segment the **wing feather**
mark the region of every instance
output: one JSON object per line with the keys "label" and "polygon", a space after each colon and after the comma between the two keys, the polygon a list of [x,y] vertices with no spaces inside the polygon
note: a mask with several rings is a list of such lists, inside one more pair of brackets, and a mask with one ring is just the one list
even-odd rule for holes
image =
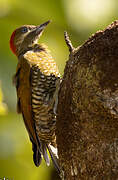
{"label": "wing feather", "polygon": [[39,143],[37,141],[37,137],[36,135],[34,122],[32,116],[31,99],[31,92],[30,75],[30,66],[28,62],[24,58],[20,60],[20,63],[18,63],[17,69],[13,79],[14,83],[16,87],[17,93],[17,110],[20,114],[21,111],[24,121],[25,125],[29,135],[31,142],[32,142],[33,158],[35,165],[38,166],[40,165],[42,158],[41,159],[41,154],[39,148]]}

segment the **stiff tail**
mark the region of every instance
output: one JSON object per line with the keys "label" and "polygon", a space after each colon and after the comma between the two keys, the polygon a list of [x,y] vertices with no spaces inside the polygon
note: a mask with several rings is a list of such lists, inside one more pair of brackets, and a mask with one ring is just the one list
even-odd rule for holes
{"label": "stiff tail", "polygon": [[41,163],[42,159],[41,154],[39,151],[39,149],[38,149],[36,144],[32,144],[33,156],[33,160],[36,166],[38,167]]}
{"label": "stiff tail", "polygon": [[41,145],[41,152],[48,167],[50,165],[50,161],[47,151],[46,143],[42,141],[40,141]]}
{"label": "stiff tail", "polygon": [[58,162],[57,148],[56,148],[49,144],[47,144],[44,142],[40,140],[39,142],[38,140],[38,146],[34,143],[33,142],[30,137],[30,139],[32,142],[33,157],[34,163],[37,167],[40,165],[42,160],[42,155],[48,167],[50,165],[50,161],[47,150],[48,150],[50,155],[55,168],[56,168],[57,171],[60,175],[60,170]]}
{"label": "stiff tail", "polygon": [[42,159],[41,154],[37,145],[33,142],[31,138],[30,139],[32,143],[33,157],[34,164],[38,167],[41,163]]}
{"label": "stiff tail", "polygon": [[59,174],[60,174],[60,170],[58,162],[58,159],[57,148],[56,148],[51,145],[47,145],[48,150],[49,152],[54,165],[54,166]]}
{"label": "stiff tail", "polygon": [[50,164],[50,160],[48,155],[47,150],[48,149],[50,155],[55,168],[56,168],[57,172],[60,173],[59,164],[58,166],[58,161],[57,148],[56,148],[49,144],[44,143],[46,142],[40,141],[41,145],[41,151],[47,165],[48,167]]}

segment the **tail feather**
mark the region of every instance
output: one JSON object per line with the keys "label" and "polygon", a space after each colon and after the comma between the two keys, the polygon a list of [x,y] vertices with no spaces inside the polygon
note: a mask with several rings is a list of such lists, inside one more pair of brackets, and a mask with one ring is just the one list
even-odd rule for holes
{"label": "tail feather", "polygon": [[36,144],[32,143],[33,157],[34,164],[38,167],[41,163],[42,159],[41,154]]}
{"label": "tail feather", "polygon": [[59,174],[60,174],[60,170],[58,162],[58,159],[57,148],[56,148],[51,145],[47,145],[48,150],[49,152],[54,165],[54,166]]}
{"label": "tail feather", "polygon": [[47,165],[48,167],[50,165],[50,161],[47,151],[47,147],[45,142],[41,141],[40,140],[41,146],[41,151]]}
{"label": "tail feather", "polygon": [[43,157],[48,167],[50,165],[50,161],[47,150],[48,150],[54,165],[54,166],[59,174],[60,174],[60,170],[58,162],[58,159],[57,148],[56,148],[53,146],[49,144],[46,144],[44,141],[40,140],[39,142],[38,140],[38,145],[36,145],[36,144],[32,142],[33,158],[34,162],[37,167],[41,164],[42,158],[42,154],[43,156]]}

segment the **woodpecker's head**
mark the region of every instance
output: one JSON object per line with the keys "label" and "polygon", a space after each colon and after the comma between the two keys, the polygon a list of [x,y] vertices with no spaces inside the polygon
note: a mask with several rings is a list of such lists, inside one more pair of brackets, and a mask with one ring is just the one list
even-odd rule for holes
{"label": "woodpecker's head", "polygon": [[10,40],[10,47],[12,51],[15,55],[19,55],[20,52],[26,50],[30,47],[32,47],[34,44],[38,42],[39,38],[41,35],[44,29],[49,23],[51,21],[48,21],[38,26],[31,25],[27,25],[21,26],[22,27],[16,29],[12,34]]}

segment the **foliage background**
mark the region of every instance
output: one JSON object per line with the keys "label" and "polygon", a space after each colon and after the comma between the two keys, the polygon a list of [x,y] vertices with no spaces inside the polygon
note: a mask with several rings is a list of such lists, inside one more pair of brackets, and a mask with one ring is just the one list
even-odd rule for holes
{"label": "foliage background", "polygon": [[30,180],[57,180],[58,178],[53,167],[46,167],[44,161],[41,166],[38,168],[35,167],[32,160],[32,155],[31,144],[29,141],[28,135],[25,129],[21,116],[16,114],[16,96],[15,89],[12,85],[12,76],[15,72],[17,61],[16,57],[11,53],[9,46],[9,39],[11,34],[14,29],[24,24],[32,24],[37,25],[42,23],[50,19],[52,22],[46,29],[40,41],[47,44],[51,50],[54,57],[59,67],[62,76],[66,60],[68,59],[68,50],[65,44],[63,34],[65,29],[67,30],[75,47],[83,43],[90,35],[98,30],[102,29],[116,19],[118,15],[118,1],[116,0],[49,0],[35,0],[31,1],[27,0],[0,0],[0,179],[5,177],[11,180],[19,180],[23,179]]}

